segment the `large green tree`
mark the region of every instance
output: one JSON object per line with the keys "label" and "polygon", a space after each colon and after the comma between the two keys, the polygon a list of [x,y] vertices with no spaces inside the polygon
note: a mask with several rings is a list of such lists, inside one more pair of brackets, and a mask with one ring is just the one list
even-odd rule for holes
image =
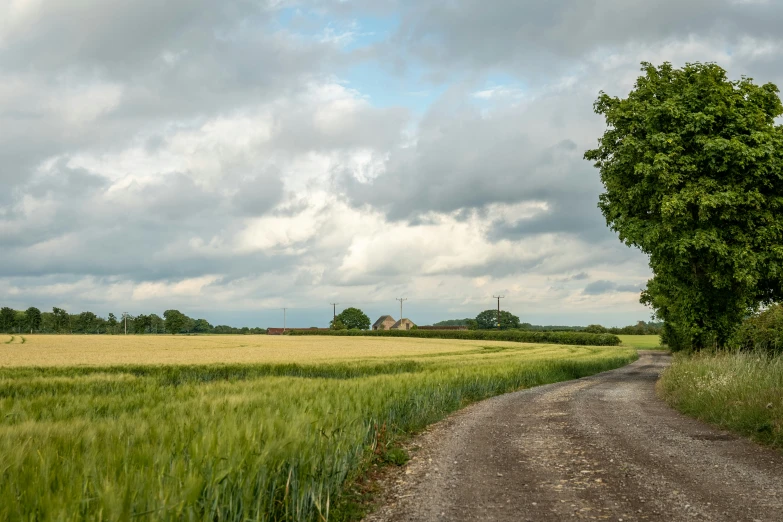
{"label": "large green tree", "polygon": [[[478,329],[498,329],[498,313],[497,309],[489,309],[478,314],[475,320],[477,324]],[[518,329],[520,326],[520,319],[507,311],[500,311],[500,329],[504,330],[511,329]]]}
{"label": "large green tree", "polygon": [[26,325],[26,329],[28,329],[32,332],[40,329],[42,324],[42,313],[38,308],[34,307],[30,307],[25,311]]}
{"label": "large green tree", "polygon": [[176,310],[166,310],[163,315],[164,317],[166,331],[172,334],[176,334],[181,332],[187,324],[189,319],[186,315]]}
{"label": "large green tree", "polygon": [[355,329],[366,330],[370,328],[371,320],[361,309],[351,307],[345,309],[339,314],[336,317],[332,322],[339,321],[348,329]]}
{"label": "large green tree", "polygon": [[13,330],[15,319],[15,311],[9,307],[2,307],[0,310],[0,331],[6,332],[10,332]]}
{"label": "large green tree", "polygon": [[203,319],[198,319],[194,321],[193,331],[197,333],[207,333],[211,331],[213,327],[207,320],[202,318]]}
{"label": "large green tree", "polygon": [[783,129],[773,121],[783,113],[777,87],[769,83],[759,86],[749,78],[731,81],[724,70],[715,64],[689,64],[680,70],[667,63],[659,67],[643,62],[643,73],[626,99],[600,94],[594,106],[595,112],[604,116],[608,127],[596,148],[585,153],[585,158],[595,162],[605,189],[598,203],[609,227],[618,233],[621,241],[646,253],[654,275],[640,299],[665,321],[664,337],[675,348],[699,348],[709,345],[723,346],[744,315],[783,296]]}
{"label": "large green tree", "polygon": [[58,332],[71,331],[71,323],[70,316],[65,309],[54,307],[53,306],[52,313],[53,328],[55,332]]}

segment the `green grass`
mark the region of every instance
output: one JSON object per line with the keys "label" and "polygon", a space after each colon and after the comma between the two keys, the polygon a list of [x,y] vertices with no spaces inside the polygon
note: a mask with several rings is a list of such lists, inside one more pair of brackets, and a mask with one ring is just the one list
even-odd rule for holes
{"label": "green grass", "polygon": [[658,385],[659,393],[669,404],[682,412],[718,426],[750,437],[783,450],[783,356],[771,357],[767,355],[745,352],[740,353],[700,354],[691,356],[677,354],[671,366],[663,373]]}
{"label": "green grass", "polygon": [[660,336],[656,335],[618,335],[623,345],[630,346],[638,349],[653,350],[666,350],[667,348],[661,346],[660,340]]}
{"label": "green grass", "polygon": [[[584,376],[624,365],[636,357],[632,348],[558,346],[533,352],[527,344],[502,350],[475,351],[457,355],[344,361],[324,364],[268,364],[121,366],[90,367],[0,368],[0,520],[162,520],[225,521],[270,520],[327,520],[346,484],[353,483],[372,458],[399,465],[408,458],[395,447],[395,441],[474,401],[522,388]],[[338,513],[337,519],[357,518],[363,509],[349,503],[352,514]]]}

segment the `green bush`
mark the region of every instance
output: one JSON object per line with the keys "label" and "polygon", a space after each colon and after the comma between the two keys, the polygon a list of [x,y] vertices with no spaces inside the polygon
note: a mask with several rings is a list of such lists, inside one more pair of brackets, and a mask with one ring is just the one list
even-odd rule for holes
{"label": "green bush", "polygon": [[321,335],[403,337],[453,339],[506,341],[547,344],[606,346],[617,346],[622,343],[617,336],[612,334],[596,334],[580,332],[536,332],[516,330],[506,330],[502,331],[492,330],[388,330],[363,331],[347,330],[340,331],[312,330],[291,330],[288,335]]}
{"label": "green bush", "polygon": [[733,336],[729,344],[744,351],[753,350],[760,350],[771,353],[778,354],[783,353],[783,306],[776,304],[764,311],[745,320]]}

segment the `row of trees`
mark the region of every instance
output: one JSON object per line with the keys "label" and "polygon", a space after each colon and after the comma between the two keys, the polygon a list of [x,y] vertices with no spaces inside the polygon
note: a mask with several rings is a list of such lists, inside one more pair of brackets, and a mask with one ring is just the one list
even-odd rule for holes
{"label": "row of trees", "polygon": [[126,315],[118,317],[110,312],[106,319],[88,311],[77,314],[70,314],[62,308],[54,307],[51,312],[42,312],[37,308],[31,307],[23,311],[14,310],[9,307],[1,307],[0,312],[0,332],[9,333],[64,333],[87,334],[158,334],[196,334],[200,333],[223,334],[262,334],[267,331],[262,328],[237,328],[225,325],[212,326],[206,319],[194,319],[177,310],[168,310],[163,313],[163,317],[153,314]]}
{"label": "row of trees", "polygon": [[[498,311],[493,308],[482,312],[473,319],[469,318],[441,321],[434,326],[466,326],[472,330],[513,330],[517,329],[526,330],[558,330],[581,331],[594,333],[635,334],[643,335],[648,334],[660,334],[662,325],[658,323],[646,323],[640,320],[636,325],[619,328],[608,328],[598,325],[591,325],[587,327],[552,327],[548,328],[521,322],[518,317],[507,311]],[[366,330],[370,328],[371,320],[361,309],[350,307],[336,315],[329,325],[331,329],[340,330],[349,329]]]}
{"label": "row of trees", "polygon": [[[625,335],[658,335],[662,334],[663,323],[639,321],[634,325],[622,327],[606,327],[595,324],[587,326],[556,326],[534,325],[530,323],[521,323],[519,318],[506,311],[500,311],[500,329],[514,329],[538,331],[571,331],[593,333],[607,333]],[[436,326],[466,326],[470,329],[498,329],[498,310],[486,310],[473,319],[468,318],[447,320],[433,324]]]}
{"label": "row of trees", "polygon": [[[366,330],[370,328],[371,322],[369,317],[360,309],[351,307],[344,309],[341,313],[336,315],[330,323],[330,328],[337,330],[351,329]],[[498,329],[498,314],[497,310],[486,310],[478,315],[475,319],[465,319],[461,325],[466,325],[471,329]],[[500,311],[500,329],[520,329],[520,321],[518,317],[506,311]],[[439,323],[440,326],[453,326],[453,324],[445,324]],[[457,320],[455,321],[446,321],[445,323],[459,322],[463,320]]]}

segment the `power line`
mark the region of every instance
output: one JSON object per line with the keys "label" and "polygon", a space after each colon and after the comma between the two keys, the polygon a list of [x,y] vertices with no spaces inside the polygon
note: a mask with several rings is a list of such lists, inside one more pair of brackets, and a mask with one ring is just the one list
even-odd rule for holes
{"label": "power line", "polygon": [[505,296],[494,296],[493,294],[493,299],[497,299],[498,304],[497,307],[497,321],[498,327],[500,330],[501,325],[500,320],[500,299],[505,298]]}
{"label": "power line", "polygon": [[402,321],[403,317],[403,302],[409,299],[405,298],[396,298],[395,300],[401,301],[400,302],[400,321]]}

